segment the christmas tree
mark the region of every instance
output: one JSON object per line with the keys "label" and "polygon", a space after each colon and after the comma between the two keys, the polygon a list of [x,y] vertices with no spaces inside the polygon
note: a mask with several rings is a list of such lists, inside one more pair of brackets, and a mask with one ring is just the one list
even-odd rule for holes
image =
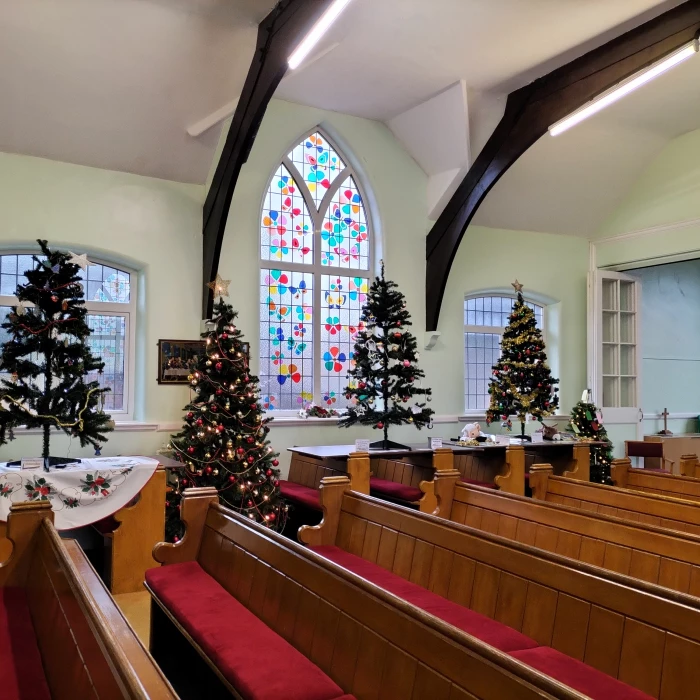
{"label": "christmas tree", "polygon": [[523,300],[522,285],[517,280],[513,285],[518,295],[501,341],[501,355],[496,365],[492,367],[493,378],[489,384],[490,404],[486,414],[487,424],[502,419],[504,427],[511,427],[510,416],[516,415],[521,423],[521,436],[525,439],[525,422],[528,415],[540,421],[555,412],[559,405],[557,379],[552,378],[547,362],[542,334],[536,323],[534,312]]}
{"label": "christmas tree", "polygon": [[63,464],[77,460],[50,457],[50,438],[52,428],[60,429],[68,435],[79,439],[81,446],[92,445],[97,451],[106,440],[105,433],[112,430],[110,417],[100,410],[106,390],[101,388],[98,381],[85,381],[86,374],[103,372],[104,363],[92,354],[85,342],[91,332],[86,320],[83,289],[78,271],[88,267],[87,257],[50,250],[45,240],[38,240],[43,257],[33,256],[35,268],[26,272],[27,283],[18,285],[16,292],[18,303],[1,326],[9,335],[9,340],[3,344],[0,359],[0,372],[10,376],[0,381],[0,445],[14,438],[14,429],[19,426],[43,429],[42,455],[46,470],[52,464]]}
{"label": "christmas tree", "polygon": [[567,429],[572,431],[578,438],[587,438],[606,443],[605,445],[590,445],[590,469],[591,481],[605,483],[609,480],[611,463],[613,458],[612,444],[603,425],[601,412],[590,400],[590,393],[586,390],[581,400],[571,409],[571,418]]}
{"label": "christmas tree", "polygon": [[419,358],[415,337],[405,329],[412,324],[404,299],[394,282],[385,279],[383,262],[380,277],[376,278],[369,289],[367,302],[363,307],[361,317],[364,327],[358,334],[353,353],[354,366],[348,373],[350,380],[344,394],[350,402],[346,416],[339,421],[340,427],[348,427],[358,423],[371,426],[375,429],[383,431],[383,440],[372,444],[374,448],[389,449],[402,446],[388,440],[388,425],[414,424],[418,429],[430,424],[434,412],[423,403],[407,404],[414,396],[425,396],[427,401],[431,401],[431,390],[416,385],[416,380],[421,380],[425,375],[416,364]]}
{"label": "christmas tree", "polygon": [[[286,520],[286,506],[279,500],[279,462],[267,439],[270,419],[265,419],[259,401],[258,378],[250,373],[248,352],[242,341],[242,333],[234,324],[237,313],[221,298],[216,305],[211,330],[202,334],[206,344],[200,360],[189,377],[194,395],[185,408],[186,414],[183,430],[172,439],[171,444],[177,459],[185,465],[182,474],[171,487],[166,504],[167,517],[166,534],[171,541],[178,541],[184,529],[179,517],[180,495],[185,488],[207,486],[216,488],[224,505],[272,528],[281,530]],[[227,296],[227,282],[217,279],[216,289],[219,294]]]}

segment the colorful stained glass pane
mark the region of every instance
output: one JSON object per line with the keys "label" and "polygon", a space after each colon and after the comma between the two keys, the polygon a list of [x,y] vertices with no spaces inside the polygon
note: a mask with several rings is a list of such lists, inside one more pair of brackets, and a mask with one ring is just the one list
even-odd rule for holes
{"label": "colorful stained glass pane", "polygon": [[321,275],[322,302],[319,321],[321,325],[321,341],[319,349],[321,357],[321,395],[318,402],[327,407],[344,408],[347,404],[343,391],[347,385],[347,372],[353,365],[352,355],[356,336],[361,328],[360,321],[361,308],[366,299],[369,283],[367,278],[332,275]]}
{"label": "colorful stained glass pane", "polygon": [[261,269],[260,274],[260,388],[266,410],[284,410],[299,409],[303,393],[313,395],[313,274],[275,269]]}
{"label": "colorful stained glass pane", "polygon": [[323,221],[321,232],[321,262],[324,266],[365,270],[369,269],[369,234],[366,214],[362,198],[352,175],[346,179],[334,194]]}
{"label": "colorful stained glass pane", "polygon": [[261,256],[263,260],[309,264],[313,262],[313,224],[303,197],[286,167],[281,164],[273,177],[264,202],[261,221]]}
{"label": "colorful stained glass pane", "polygon": [[288,155],[288,157],[301,175],[318,209],[323,198],[340,172],[346,167],[339,155],[320,133],[316,132],[299,143]]}

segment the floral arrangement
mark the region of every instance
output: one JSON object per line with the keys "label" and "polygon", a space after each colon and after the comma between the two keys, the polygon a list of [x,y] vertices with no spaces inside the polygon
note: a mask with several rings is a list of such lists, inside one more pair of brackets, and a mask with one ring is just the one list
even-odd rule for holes
{"label": "floral arrangement", "polygon": [[329,409],[319,406],[312,402],[307,404],[304,408],[300,409],[299,414],[300,418],[307,418],[311,417],[316,418],[330,418],[340,416],[339,412],[334,409]]}

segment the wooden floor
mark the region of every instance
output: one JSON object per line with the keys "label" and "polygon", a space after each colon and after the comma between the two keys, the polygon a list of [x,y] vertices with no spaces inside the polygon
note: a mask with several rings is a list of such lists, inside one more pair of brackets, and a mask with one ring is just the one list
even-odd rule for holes
{"label": "wooden floor", "polygon": [[145,590],[141,592],[119,594],[114,596],[115,600],[130,624],[144,645],[148,648],[150,632],[150,594]]}

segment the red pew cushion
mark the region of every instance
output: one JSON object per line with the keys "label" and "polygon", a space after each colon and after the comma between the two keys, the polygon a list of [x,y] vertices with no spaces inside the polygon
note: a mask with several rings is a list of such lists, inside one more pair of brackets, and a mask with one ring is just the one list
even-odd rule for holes
{"label": "red pew cushion", "polygon": [[43,670],[41,658],[24,589],[11,588],[0,588],[0,696],[5,700],[50,700],[51,697]]}
{"label": "red pew cushion", "polygon": [[539,648],[511,652],[511,656],[595,700],[652,700],[650,696],[597,670],[583,663],[549,647],[537,647]]}
{"label": "red pew cushion", "polygon": [[424,495],[422,491],[418,488],[375,477],[370,477],[370,491],[374,491],[378,493],[395,499],[413,502],[420,500]]}
{"label": "red pew cushion", "polygon": [[486,488],[497,489],[496,484],[491,482],[484,482],[476,480],[465,478],[461,478],[459,482],[474,485]]}
{"label": "red pew cushion", "polygon": [[[345,696],[344,692],[314,664],[266,625],[227,591],[196,562],[186,562],[151,569],[146,572],[146,582],[155,594],[226,678],[246,700],[336,700]],[[264,659],[274,659],[274,670],[266,663]]]}
{"label": "red pew cushion", "polygon": [[280,480],[280,493],[282,497],[288,500],[299,503],[311,509],[322,511],[320,503],[318,490],[285,480]]}
{"label": "red pew cushion", "polygon": [[504,652],[526,649],[537,647],[538,643],[513,629],[431,592],[384,569],[373,563],[333,546],[319,546],[311,548],[316,552],[354,573],[461,630]]}

